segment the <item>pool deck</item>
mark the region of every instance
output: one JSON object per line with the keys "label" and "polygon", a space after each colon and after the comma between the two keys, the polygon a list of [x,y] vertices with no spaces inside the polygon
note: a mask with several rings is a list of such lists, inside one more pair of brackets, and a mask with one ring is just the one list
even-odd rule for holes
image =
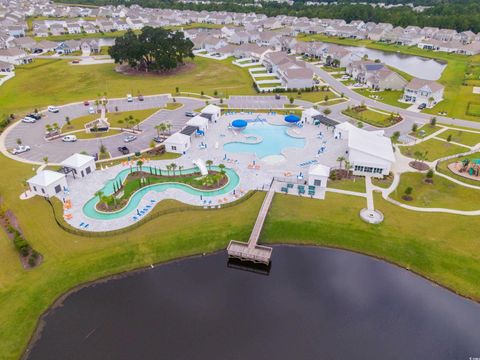
{"label": "pool deck", "polygon": [[[187,169],[193,167],[193,161],[197,159],[212,160],[214,165],[223,164],[227,167],[232,169],[239,175],[239,184],[230,193],[221,195],[201,198],[178,189],[169,189],[162,192],[148,191],[135,209],[121,217],[109,220],[90,218],[84,214],[82,208],[107,181],[116,177],[118,173],[126,168],[120,164],[97,171],[84,178],[73,180],[69,176],[69,196],[59,195],[60,199],[66,198],[71,199],[72,207],[68,212],[73,217],[67,222],[75,228],[91,231],[109,231],[126,227],[134,223],[148,214],[153,208],[156,203],[166,199],[172,199],[188,204],[197,206],[218,207],[222,203],[233,202],[251,190],[267,190],[273,177],[288,181],[297,182],[297,174],[308,174],[308,166],[299,166],[308,161],[314,161],[332,167],[338,164],[336,160],[339,156],[345,154],[346,141],[334,139],[332,131],[323,126],[306,125],[301,128],[293,125],[289,131],[289,135],[306,139],[305,148],[285,148],[282,153],[284,159],[278,162],[259,159],[255,154],[245,153],[226,153],[222,146],[226,143],[236,141],[242,141],[250,135],[244,135],[235,130],[231,130],[228,126],[231,121],[241,118],[246,119],[255,119],[258,114],[246,114],[239,113],[232,115],[225,115],[216,123],[211,123],[206,135],[198,137],[192,136],[192,147],[188,150],[186,155],[174,160],[154,160],[147,162],[144,166],[152,166],[164,169],[173,162]],[[268,114],[259,114],[261,118],[265,118],[269,124],[284,125],[283,116]],[[137,210],[147,209],[142,216],[137,217]],[[321,154],[317,154],[321,146],[326,146],[326,151]],[[200,143],[207,144],[206,148],[199,147]],[[314,197],[323,198],[323,193]],[[322,138],[318,137],[319,131],[323,134]],[[89,227],[79,226],[83,223]],[[203,203],[207,199],[207,204]]]}

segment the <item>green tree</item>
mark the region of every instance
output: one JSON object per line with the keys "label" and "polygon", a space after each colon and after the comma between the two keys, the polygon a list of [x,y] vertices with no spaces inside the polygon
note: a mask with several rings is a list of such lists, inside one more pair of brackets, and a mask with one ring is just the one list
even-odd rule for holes
{"label": "green tree", "polygon": [[174,177],[175,175],[175,169],[177,168],[177,164],[173,163],[171,163],[170,166],[172,170]]}
{"label": "green tree", "polygon": [[418,126],[415,122],[412,126],[411,131],[415,133],[416,131],[417,133],[418,127]]}
{"label": "green tree", "polygon": [[213,165],[213,161],[211,160],[207,160],[206,162],[206,166],[207,165],[209,170],[210,170],[212,165]]}
{"label": "green tree", "polygon": [[432,117],[430,120],[430,126],[433,127],[435,126],[437,122],[437,118],[436,117]]}
{"label": "green tree", "polygon": [[344,156],[339,156],[336,161],[340,163],[339,164],[340,170],[342,167],[342,165],[345,160],[346,160]]}
{"label": "green tree", "polygon": [[323,112],[327,117],[330,113],[331,115],[331,109],[329,108],[325,108],[323,111]]}
{"label": "green tree", "polygon": [[133,30],[129,30],[122,36],[116,38],[115,45],[111,46],[108,51],[110,56],[114,59],[115,63],[126,63],[131,67],[141,71],[165,71],[173,69],[184,63],[184,59],[188,57],[193,59],[193,43],[184,37],[184,33],[179,31],[172,31],[161,28],[155,28],[148,26],[142,29],[140,34],[136,34]]}

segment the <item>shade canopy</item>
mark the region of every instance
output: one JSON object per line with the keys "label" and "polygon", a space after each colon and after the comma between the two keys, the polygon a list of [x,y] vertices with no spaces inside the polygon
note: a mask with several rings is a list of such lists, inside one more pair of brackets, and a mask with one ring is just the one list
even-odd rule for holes
{"label": "shade canopy", "polygon": [[241,119],[237,119],[232,122],[232,126],[236,128],[245,128],[247,125],[247,121]]}
{"label": "shade canopy", "polygon": [[301,120],[300,119],[298,116],[291,114],[286,116],[285,116],[284,120],[289,123],[295,123]]}

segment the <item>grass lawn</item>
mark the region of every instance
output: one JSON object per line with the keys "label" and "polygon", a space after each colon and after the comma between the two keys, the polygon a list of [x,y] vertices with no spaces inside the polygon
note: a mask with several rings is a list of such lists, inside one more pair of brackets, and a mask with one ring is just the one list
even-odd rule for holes
{"label": "grass lawn", "polygon": [[453,144],[432,138],[412,146],[400,146],[399,148],[402,154],[413,158],[415,153],[415,152],[419,151],[423,153],[428,152],[426,157],[428,161],[433,161],[437,159],[452,155],[459,153],[465,152],[470,149],[465,147]]}
{"label": "grass lawn", "polygon": [[371,97],[369,96],[374,95],[379,97],[374,99],[374,100],[394,106],[401,108],[408,108],[411,104],[406,104],[398,101],[398,99],[402,97],[403,91],[397,90],[399,91],[377,91],[373,92],[366,89],[354,89],[354,91],[366,97]]}
{"label": "grass lawn", "polygon": [[[467,188],[439,176],[434,176],[432,185],[424,182],[425,174],[412,172],[401,174],[400,183],[396,190],[390,195],[393,199],[412,206],[438,208],[444,208],[460,210],[480,210],[480,191],[475,189]],[[406,201],[402,199],[404,192],[407,187],[413,187],[412,201]]]}
{"label": "grass lawn", "polygon": [[82,131],[80,132],[76,132],[72,135],[74,135],[79,139],[89,139],[102,138],[122,133],[122,131],[121,130],[113,129],[109,129],[108,131],[104,132],[99,132],[87,133]]}
{"label": "grass lawn", "polygon": [[282,82],[281,81],[278,77],[274,76],[262,76],[260,77],[256,77],[255,79],[256,81],[271,80],[277,80],[278,82]]}
{"label": "grass lawn", "polygon": [[334,105],[348,101],[346,98],[338,98],[327,101],[328,102],[322,101],[318,102],[317,104],[324,106],[330,106]]}
{"label": "grass lawn", "polygon": [[371,178],[372,184],[379,187],[384,188],[389,188],[393,181],[393,176],[387,176],[383,178]]}
{"label": "grass lawn", "polygon": [[[429,125],[431,124],[426,124],[419,128],[418,128],[416,132],[412,132],[409,134],[419,139],[421,139],[434,133],[442,129],[442,127],[436,125],[434,126]],[[418,133],[421,131],[423,131],[423,136],[422,136]]]}
{"label": "grass lawn", "polygon": [[451,163],[461,161],[466,158],[471,160],[476,159],[480,159],[480,152],[476,152],[467,156],[461,156],[457,158],[444,161],[438,163],[436,169],[437,171],[455,179],[465,183],[477,186],[480,186],[480,179],[478,180],[469,179],[456,174],[451,171],[447,166]]}
{"label": "grass lawn", "polygon": [[[106,114],[106,116],[112,128],[113,127],[127,127],[127,124],[124,119],[131,116],[135,119],[137,119],[141,122],[159,110],[159,108],[152,108],[154,109],[140,110],[121,112],[110,112]],[[90,114],[81,117],[70,120],[70,126],[66,123],[62,126],[61,131],[64,132],[76,130],[83,130],[86,123],[90,122],[99,118],[99,114]]]}
{"label": "grass lawn", "polygon": [[[337,99],[338,97],[336,94],[329,90],[322,91],[321,88],[319,91],[307,92],[301,92],[300,95],[296,92],[287,92],[279,93],[279,95],[284,96],[288,98],[292,97],[295,99],[303,100],[315,103],[322,101],[324,101],[326,96],[330,99]],[[271,93],[269,94],[263,94],[266,95],[271,95],[269,96],[273,95]]]}
{"label": "grass lawn", "polygon": [[194,68],[175,74],[159,76],[140,75],[136,76],[128,76],[115,72],[115,64],[104,64],[84,66],[72,66],[65,60],[36,59],[32,64],[16,67],[16,77],[0,86],[0,114],[14,113],[31,111],[35,107],[39,108],[53,104],[58,105],[93,98],[106,92],[108,97],[121,97],[128,93],[140,93],[146,95],[175,92],[175,88],[179,87],[181,91],[202,92],[211,96],[216,89],[219,97],[232,94],[245,95],[255,94],[250,76],[247,71],[232,64],[230,59],[219,61],[198,57],[193,60]]}
{"label": "grass lawn", "polygon": [[469,120],[480,121],[480,114],[476,115],[471,115],[467,113],[467,107],[469,102],[478,102],[478,96],[472,93],[473,84],[465,79],[466,74],[475,73],[480,61],[480,55],[470,56],[437,52],[421,49],[415,46],[409,47],[378,42],[370,40],[361,40],[338,38],[317,34],[315,35],[299,35],[298,39],[302,41],[310,41],[314,40],[351,46],[363,46],[368,48],[390,52],[397,52],[409,55],[419,56],[436,59],[443,62],[447,62],[448,64],[438,81],[445,86],[444,100],[431,109],[426,109],[422,112],[437,114],[442,111],[446,111],[448,116],[454,118],[460,118]]}
{"label": "grass lawn", "polygon": [[365,181],[363,177],[356,177],[351,179],[331,180],[329,179],[327,183],[327,187],[330,188],[352,191],[364,193],[366,189]]}
{"label": "grass lawn", "polygon": [[470,146],[473,146],[479,143],[480,143],[480,132],[476,133],[459,130],[451,129],[452,130],[447,130],[438,135],[438,137],[445,139],[447,139],[450,134],[452,136],[451,141]]}
{"label": "grass lawn", "polygon": [[[26,238],[45,257],[41,266],[30,271],[23,270],[11,242],[0,231],[0,250],[2,254],[0,265],[0,351],[3,359],[18,359],[34,328],[39,315],[61,294],[76,285],[112,274],[183,256],[224,249],[231,239],[248,239],[264,194],[257,194],[247,201],[233,207],[215,211],[193,210],[188,206],[172,201],[162,202],[154,211],[178,211],[159,217],[125,234],[98,238],[73,235],[62,231],[55,223],[47,203],[39,197],[23,202],[17,197],[22,190],[21,182],[33,174],[32,167],[0,156],[0,165],[9,175],[9,181],[0,182],[0,190],[5,206],[13,211],[18,220]],[[358,216],[359,210],[365,206],[365,199],[329,193],[324,201],[281,195],[276,195],[262,235],[262,242],[315,244],[345,248],[381,257],[409,268],[469,296],[480,299],[480,248],[477,233],[471,230],[471,218],[442,214],[422,214],[408,211],[392,205],[376,196],[375,204],[385,215],[385,222],[376,227],[362,222]],[[288,216],[292,208],[296,209],[295,217]]]}
{"label": "grass lawn", "polygon": [[354,119],[364,122],[377,127],[386,127],[390,126],[394,124],[391,120],[391,115],[389,114],[381,113],[367,108],[365,111],[357,112],[352,109],[347,109],[341,112],[344,114]]}

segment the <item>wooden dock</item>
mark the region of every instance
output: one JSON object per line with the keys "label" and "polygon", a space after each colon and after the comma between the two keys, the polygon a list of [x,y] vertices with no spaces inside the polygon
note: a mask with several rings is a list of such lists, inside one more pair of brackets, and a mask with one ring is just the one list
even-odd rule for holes
{"label": "wooden dock", "polygon": [[275,193],[274,187],[271,187],[264,200],[253,229],[249,239],[248,243],[232,240],[230,242],[227,248],[227,252],[230,257],[239,259],[243,261],[250,261],[256,263],[261,263],[267,265],[269,265],[273,248],[257,244],[259,238],[272,201]]}

